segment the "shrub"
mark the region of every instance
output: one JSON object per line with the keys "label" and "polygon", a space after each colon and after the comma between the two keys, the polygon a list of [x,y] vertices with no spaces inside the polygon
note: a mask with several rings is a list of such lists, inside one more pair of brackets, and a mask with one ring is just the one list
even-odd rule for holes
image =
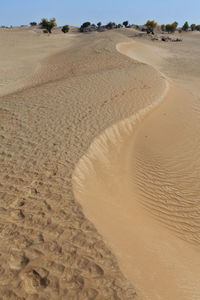
{"label": "shrub", "polygon": [[196,30],[199,31],[200,31],[200,25],[196,25]]}
{"label": "shrub", "polygon": [[161,30],[164,31],[166,30],[166,25],[162,24],[161,26]]}
{"label": "shrub", "polygon": [[46,29],[44,29],[43,32],[44,33],[46,34],[50,32]]}
{"label": "shrub", "polygon": [[114,22],[110,22],[105,26],[107,29],[111,29],[116,28],[116,24]]}
{"label": "shrub", "polygon": [[65,33],[69,32],[69,25],[64,25],[61,30],[62,30],[63,33]]}
{"label": "shrub", "polygon": [[83,32],[85,28],[89,27],[90,25],[91,27],[91,23],[89,22],[85,22],[81,25],[80,30],[82,32]]}
{"label": "shrub", "polygon": [[103,23],[99,22],[97,24],[98,28],[100,28],[102,24]]}
{"label": "shrub", "polygon": [[172,24],[168,24],[164,27],[167,27],[165,28],[168,33],[172,33],[176,31],[178,24],[177,22],[173,22]]}
{"label": "shrub", "polygon": [[189,27],[189,25],[187,21],[186,21],[183,26],[182,29],[184,31],[188,31]]}
{"label": "shrub", "polygon": [[37,26],[37,22],[30,22],[30,26]]}
{"label": "shrub", "polygon": [[196,30],[196,26],[197,28],[196,24],[191,24],[191,26],[190,27],[192,31]]}
{"label": "shrub", "polygon": [[171,24],[177,29],[178,25],[178,21],[177,23],[176,21]]}
{"label": "shrub", "polygon": [[48,33],[51,33],[53,28],[58,24],[56,24],[56,20],[57,19],[53,18],[49,20],[45,18],[44,17],[41,21],[40,25],[42,29],[44,29],[48,31]]}
{"label": "shrub", "polygon": [[124,27],[127,27],[129,22],[128,21],[124,21],[123,23]]}
{"label": "shrub", "polygon": [[153,31],[157,25],[157,23],[153,20],[148,20],[145,25]]}

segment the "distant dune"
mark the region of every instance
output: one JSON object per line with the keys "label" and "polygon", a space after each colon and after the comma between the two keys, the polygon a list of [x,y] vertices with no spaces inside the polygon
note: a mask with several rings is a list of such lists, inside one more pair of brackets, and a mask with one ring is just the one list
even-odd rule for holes
{"label": "distant dune", "polygon": [[0,294],[3,299],[78,299],[82,300],[105,299],[165,299],[200,299],[199,264],[199,177],[200,163],[198,150],[200,146],[199,133],[199,79],[200,75],[199,36],[195,33],[184,34],[182,43],[163,43],[159,41],[152,42],[144,37],[137,37],[137,32],[132,29],[114,30],[100,33],[84,34],[73,31],[67,34],[56,32],[49,36],[36,29],[23,27],[10,29],[0,29],[0,38],[3,45],[0,49],[0,140],[1,187],[0,210],[1,243],[0,250]]}

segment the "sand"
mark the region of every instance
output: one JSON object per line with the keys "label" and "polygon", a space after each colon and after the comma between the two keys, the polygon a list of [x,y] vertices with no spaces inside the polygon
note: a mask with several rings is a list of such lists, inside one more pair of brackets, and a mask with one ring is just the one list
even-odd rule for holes
{"label": "sand", "polygon": [[0,92],[1,147],[0,152],[1,172],[0,229],[0,294],[2,299],[156,299],[199,299],[200,287],[198,276],[199,272],[198,237],[198,149],[199,145],[198,132],[199,92],[197,84],[199,77],[198,35],[185,36],[185,42],[178,45],[154,43],[136,38],[132,41],[133,30],[120,30],[82,35],[75,33],[66,35],[57,33],[50,36],[43,35],[39,31],[25,28],[12,29],[1,29],[0,34],[5,43],[1,50],[0,66],[2,70]]}
{"label": "sand", "polygon": [[[136,288],[139,299],[200,299],[200,281],[198,275],[200,271],[199,254],[199,176],[200,164],[198,150],[200,145],[199,134],[199,89],[198,84],[200,58],[196,52],[199,36],[191,34],[182,45],[168,45],[164,47],[161,43],[153,44],[144,40],[118,44],[117,49],[123,53],[150,66],[165,78],[166,86],[160,99],[154,102],[138,113],[105,131],[91,146],[86,157],[85,163],[89,167],[84,172],[84,157],[80,162],[74,174],[74,184],[75,194],[83,206],[85,213],[109,243],[117,258],[124,274],[129,278]],[[100,147],[104,140],[104,156],[99,155],[99,151],[95,153],[95,148]],[[182,66],[178,60],[184,60],[185,69],[182,75]]]}

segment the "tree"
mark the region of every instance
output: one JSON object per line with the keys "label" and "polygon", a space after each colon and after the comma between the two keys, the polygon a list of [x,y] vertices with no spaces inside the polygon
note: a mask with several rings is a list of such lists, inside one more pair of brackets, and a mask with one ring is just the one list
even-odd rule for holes
{"label": "tree", "polygon": [[80,30],[82,32],[84,32],[85,28],[89,27],[90,25],[91,27],[91,23],[89,22],[85,22],[81,25]]}
{"label": "tree", "polygon": [[89,22],[84,22],[81,26],[83,28],[88,27],[92,24]]}
{"label": "tree", "polygon": [[69,32],[69,25],[64,25],[61,30],[62,30],[63,33],[65,33]]}
{"label": "tree", "polygon": [[153,33],[155,28],[157,25],[157,23],[153,20],[148,20],[145,25],[146,27],[147,25],[147,30]]}
{"label": "tree", "polygon": [[124,21],[123,23],[124,27],[127,27],[129,23],[128,21]]}
{"label": "tree", "polygon": [[167,32],[170,33],[172,32],[172,25],[170,24],[166,24],[166,26],[165,27]]}
{"label": "tree", "polygon": [[192,31],[196,30],[196,26],[197,28],[196,24],[191,24],[191,26],[190,27]]}
{"label": "tree", "polygon": [[161,30],[164,31],[166,30],[166,25],[162,24],[161,26]]}
{"label": "tree", "polygon": [[196,30],[199,31],[200,31],[200,25],[196,25]]}
{"label": "tree", "polygon": [[186,21],[183,26],[182,29],[184,31],[188,31],[189,27],[189,25],[187,21]]}
{"label": "tree", "polygon": [[169,33],[174,33],[176,31],[178,24],[177,22],[173,22],[172,24],[167,24],[165,27],[166,31]]}
{"label": "tree", "polygon": [[172,23],[173,27],[175,27],[177,30],[178,25],[178,21],[177,23],[176,21]]}
{"label": "tree", "polygon": [[114,22],[110,22],[105,26],[107,29],[111,29],[116,28],[116,24]]}
{"label": "tree", "polygon": [[30,22],[30,26],[37,26],[37,22]]}
{"label": "tree", "polygon": [[118,24],[117,27],[118,28],[122,28],[123,27],[122,24]]}
{"label": "tree", "polygon": [[102,24],[103,23],[99,22],[97,24],[98,28],[100,28]]}
{"label": "tree", "polygon": [[53,28],[58,24],[56,24],[56,20],[57,19],[53,18],[49,20],[45,18],[44,17],[41,21],[40,25],[42,29],[44,29],[48,31],[48,33],[51,33]]}

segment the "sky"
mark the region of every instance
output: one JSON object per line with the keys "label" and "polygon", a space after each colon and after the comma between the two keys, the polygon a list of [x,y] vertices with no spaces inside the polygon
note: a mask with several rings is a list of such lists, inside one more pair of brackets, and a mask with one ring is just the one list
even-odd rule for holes
{"label": "sky", "polygon": [[39,22],[44,17],[50,18],[54,16],[57,20],[58,25],[69,25],[80,26],[83,22],[88,21],[95,23],[101,21],[103,24],[112,21],[118,23],[128,20],[132,24],[144,24],[149,19],[153,19],[162,24],[171,23],[176,20],[181,26],[186,20],[190,23],[200,24],[200,0],[164,0],[111,0],[46,0],[0,0],[0,26],[2,25],[9,26],[26,25],[33,21]]}

